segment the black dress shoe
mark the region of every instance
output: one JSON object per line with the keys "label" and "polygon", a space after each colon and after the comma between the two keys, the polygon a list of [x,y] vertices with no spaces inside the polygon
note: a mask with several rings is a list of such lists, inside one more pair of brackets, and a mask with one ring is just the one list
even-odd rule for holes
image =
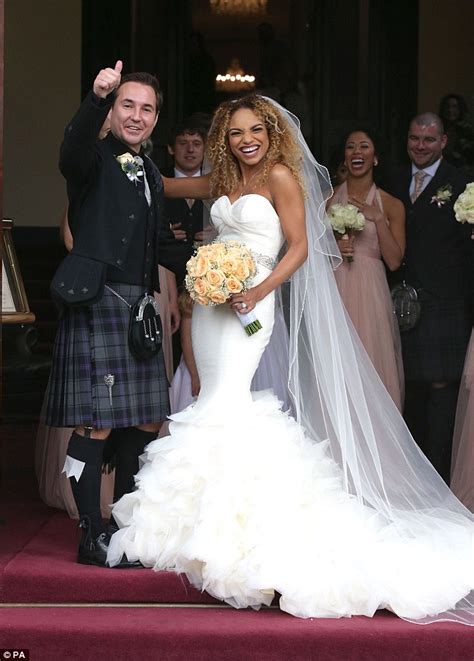
{"label": "black dress shoe", "polygon": [[78,552],[77,562],[82,564],[102,566],[106,566],[106,562],[108,546],[110,539],[106,532],[101,533],[96,539],[93,539],[88,528],[80,541]]}
{"label": "black dress shoe", "polygon": [[[102,532],[95,540],[92,536],[90,522],[87,516],[80,520],[79,526],[83,531],[82,537],[79,544],[77,562],[81,564],[93,565],[110,568],[107,562],[107,553],[111,535],[107,532]],[[132,568],[136,569],[145,567],[138,561],[130,562],[124,554],[118,564],[113,567],[123,569]]]}

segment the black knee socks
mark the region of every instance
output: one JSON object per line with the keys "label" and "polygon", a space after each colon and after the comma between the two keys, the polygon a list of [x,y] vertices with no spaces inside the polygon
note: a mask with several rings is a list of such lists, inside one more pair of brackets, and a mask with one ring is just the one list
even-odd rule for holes
{"label": "black knee socks", "polygon": [[115,458],[116,468],[115,473],[114,496],[114,503],[118,500],[125,494],[134,490],[135,486],[134,477],[139,469],[139,456],[143,453],[145,446],[157,437],[158,432],[146,432],[135,427],[131,427],[120,430],[115,430],[114,438]]}
{"label": "black knee socks", "polygon": [[104,531],[100,508],[100,494],[102,470],[102,458],[105,441],[81,436],[74,431],[69,442],[67,454],[71,457],[86,463],[78,482],[74,476],[69,479],[80,519],[86,517],[90,519],[92,538],[96,538]]}

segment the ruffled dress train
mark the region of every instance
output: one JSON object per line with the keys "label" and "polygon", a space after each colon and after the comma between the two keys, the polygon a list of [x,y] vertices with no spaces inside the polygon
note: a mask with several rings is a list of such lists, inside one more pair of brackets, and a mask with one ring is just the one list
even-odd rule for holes
{"label": "ruffled dress train", "polygon": [[[299,617],[336,617],[372,614],[384,606],[404,617],[416,619],[445,610],[455,605],[474,585],[474,566],[472,555],[472,530],[454,516],[447,522],[438,518],[436,512],[407,512],[406,526],[395,524],[348,493],[343,487],[341,470],[330,455],[325,439],[310,439],[269,390],[251,394],[249,385],[271,335],[274,318],[274,295],[270,295],[257,304],[256,313],[264,328],[248,338],[235,314],[227,305],[210,308],[196,306],[193,312],[192,339],[202,389],[196,402],[171,418],[169,436],[154,441],[146,448],[144,464],[136,477],[136,491],[121,498],[112,511],[121,528],[110,540],[109,563],[117,563],[123,553],[156,570],[171,570],[185,574],[194,586],[238,608],[267,606],[279,592],[281,609]],[[250,194],[231,204],[227,197],[219,198],[211,212],[221,240],[238,239],[260,254],[275,258],[283,242],[278,216],[265,197]],[[266,266],[259,266],[257,281],[269,275]]]}

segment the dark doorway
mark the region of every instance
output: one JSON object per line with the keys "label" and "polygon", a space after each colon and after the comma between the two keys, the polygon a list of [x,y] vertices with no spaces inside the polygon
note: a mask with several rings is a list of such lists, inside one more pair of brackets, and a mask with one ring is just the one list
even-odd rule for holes
{"label": "dark doorway", "polygon": [[386,139],[390,160],[395,163],[403,159],[405,134],[409,118],[416,111],[418,32],[418,0],[304,0],[268,0],[264,12],[253,14],[219,13],[212,10],[210,0],[175,0],[171,2],[152,0],[117,0],[113,3],[83,0],[83,94],[89,89],[97,71],[121,58],[125,64],[125,71],[143,69],[157,74],[165,91],[165,104],[155,136],[155,157],[161,166],[166,161],[165,144],[168,127],[186,115],[199,110],[208,112],[232,91],[212,87],[212,79],[237,65],[244,74],[255,76],[255,88],[273,96],[300,117],[306,138],[320,161],[326,162],[344,130],[354,122],[368,122],[377,127]]}

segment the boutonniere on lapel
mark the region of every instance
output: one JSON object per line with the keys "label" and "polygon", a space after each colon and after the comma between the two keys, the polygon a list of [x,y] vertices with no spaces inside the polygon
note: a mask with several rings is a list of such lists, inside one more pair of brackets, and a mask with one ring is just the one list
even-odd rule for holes
{"label": "boutonniere on lapel", "polygon": [[120,165],[122,170],[126,175],[130,181],[136,184],[140,181],[139,177],[143,177],[144,173],[142,160],[137,158],[127,152],[123,154],[116,156],[116,159]]}
{"label": "boutonniere on lapel", "polygon": [[452,196],[452,187],[450,183],[439,188],[434,196],[432,197],[430,202],[431,204],[436,203],[439,209],[443,206],[448,202],[449,202]]}

